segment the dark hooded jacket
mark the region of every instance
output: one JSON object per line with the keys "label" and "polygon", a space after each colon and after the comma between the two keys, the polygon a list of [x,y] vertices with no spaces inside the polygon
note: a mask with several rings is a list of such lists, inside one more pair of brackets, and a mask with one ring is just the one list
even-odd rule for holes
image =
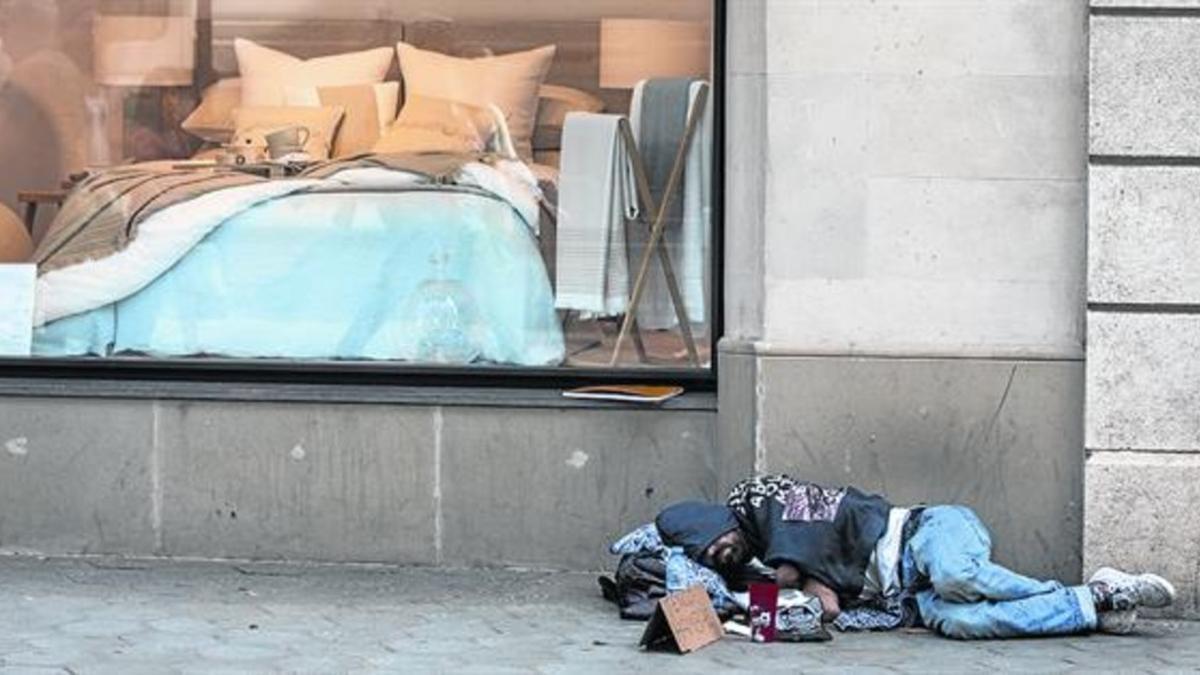
{"label": "dark hooded jacket", "polygon": [[664,509],[656,518],[655,524],[664,543],[670,546],[681,546],[685,554],[694,560],[699,561],[708,547],[719,537],[739,527],[739,522],[732,509],[722,505],[695,501],[688,501],[675,504]]}
{"label": "dark hooded jacket", "polygon": [[786,562],[796,567],[803,576],[813,578],[829,587],[843,598],[857,598],[862,591],[866,569],[875,546],[886,530],[891,503],[879,496],[866,494],[852,487],[828,488],[782,475],[746,479],[731,491],[728,504],[738,516],[742,529],[756,555],[766,564],[773,567]]}

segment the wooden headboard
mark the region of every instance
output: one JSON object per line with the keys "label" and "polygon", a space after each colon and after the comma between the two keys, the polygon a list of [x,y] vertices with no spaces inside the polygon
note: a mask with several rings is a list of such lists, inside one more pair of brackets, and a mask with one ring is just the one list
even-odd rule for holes
{"label": "wooden headboard", "polygon": [[[559,47],[546,82],[584,90],[603,99],[608,110],[623,111],[628,109],[630,91],[599,88],[599,21],[519,21],[496,22],[474,21],[422,21],[404,22],[394,19],[358,20],[306,20],[286,19],[256,20],[219,18],[212,21],[201,19],[198,29],[197,85],[202,88],[219,78],[237,77],[237,64],[233,44],[235,38],[242,37],[302,58],[308,58],[392,45],[401,40],[418,47],[453,55],[472,57],[491,53],[502,54],[553,44]],[[399,79],[398,67],[394,64],[389,79]]]}

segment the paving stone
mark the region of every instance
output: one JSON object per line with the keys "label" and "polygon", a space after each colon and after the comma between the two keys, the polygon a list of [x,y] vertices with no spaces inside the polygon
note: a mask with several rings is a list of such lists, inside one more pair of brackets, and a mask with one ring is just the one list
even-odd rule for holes
{"label": "paving stone", "polygon": [[[1147,622],[1141,638],[1086,637],[990,642],[954,642],[923,632],[836,635],[831,643],[755,645],[732,637],[685,657],[642,652],[636,646],[644,624],[618,620],[615,609],[597,596],[593,574],[282,565],[279,575],[265,580],[257,597],[239,591],[247,576],[231,564],[153,562],[140,570],[90,572],[90,583],[63,585],[61,571],[84,573],[85,561],[57,561],[49,565],[16,558],[0,560],[0,606],[23,607],[23,597],[38,598],[40,619],[17,635],[0,632],[0,675],[12,673],[151,673],[277,673],[480,672],[601,673],[650,671],[658,675],[701,672],[840,673],[851,667],[864,673],[920,673],[1110,671],[1192,672],[1200,661],[1200,623]],[[144,620],[148,606],[161,611],[163,618]],[[8,619],[0,627],[20,624]]]}

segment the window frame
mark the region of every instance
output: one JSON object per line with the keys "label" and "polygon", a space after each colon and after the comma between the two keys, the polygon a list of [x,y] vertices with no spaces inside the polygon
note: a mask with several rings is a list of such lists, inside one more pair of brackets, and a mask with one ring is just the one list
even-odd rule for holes
{"label": "window frame", "polygon": [[710,253],[711,285],[710,364],[708,368],[594,367],[439,366],[386,361],[356,361],[219,358],[89,357],[65,358],[25,357],[0,357],[0,379],[165,382],[238,383],[243,384],[380,385],[384,386],[555,389],[606,383],[645,383],[681,385],[690,391],[715,392],[718,375],[717,346],[724,329],[724,238],[725,228],[724,187],[725,183],[726,65],[727,0],[711,0],[713,130],[712,204]]}

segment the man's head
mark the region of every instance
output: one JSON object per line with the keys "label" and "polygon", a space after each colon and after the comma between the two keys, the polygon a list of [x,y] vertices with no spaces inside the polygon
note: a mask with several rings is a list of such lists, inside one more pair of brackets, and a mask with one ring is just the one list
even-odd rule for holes
{"label": "man's head", "polygon": [[665,544],[672,546],[681,546],[689,557],[706,566],[724,571],[732,571],[749,561],[751,551],[732,510],[725,506],[700,502],[691,501],[676,504],[664,509],[654,521]]}

